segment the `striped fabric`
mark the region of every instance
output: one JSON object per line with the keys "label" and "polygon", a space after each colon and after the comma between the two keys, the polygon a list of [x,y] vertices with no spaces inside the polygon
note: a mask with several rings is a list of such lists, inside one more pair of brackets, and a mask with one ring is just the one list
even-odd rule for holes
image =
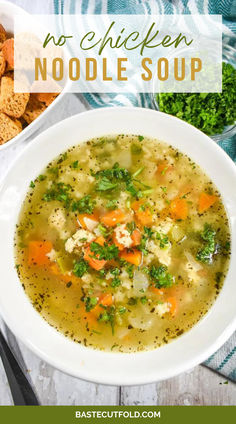
{"label": "striped fabric", "polygon": [[[222,14],[223,29],[226,34],[236,33],[236,0],[133,0],[54,0],[54,14],[84,14],[88,13],[93,14],[100,14],[104,13],[117,14],[215,14]],[[135,106],[153,108],[152,103],[148,94],[140,94],[136,96],[133,94],[103,94],[85,93],[84,95],[89,107],[95,108],[99,107],[116,106]],[[236,334],[234,334],[221,349],[214,354],[203,364],[230,379],[236,382]],[[236,163],[236,137],[221,142],[221,146],[231,157]]]}

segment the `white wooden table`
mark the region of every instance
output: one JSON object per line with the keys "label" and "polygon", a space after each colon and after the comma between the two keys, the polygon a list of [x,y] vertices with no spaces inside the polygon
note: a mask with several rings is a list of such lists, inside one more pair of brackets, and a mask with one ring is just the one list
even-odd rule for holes
{"label": "white wooden table", "polygon": [[[236,385],[231,382],[224,384],[225,379],[203,366],[199,366],[188,372],[172,379],[155,384],[135,387],[129,387],[105,386],[86,382],[69,376],[55,369],[37,357],[19,341],[13,335],[2,322],[1,325],[6,335],[9,343],[30,380],[42,405],[169,405],[236,405]],[[40,133],[55,123],[78,112],[85,110],[85,105],[81,102],[80,97],[72,94],[66,94],[63,103],[58,106],[54,113],[40,128]],[[11,0],[15,3],[34,13],[53,13],[53,1],[32,0]],[[0,178],[2,178],[16,156],[30,140],[6,150],[0,154]],[[4,370],[0,360],[0,405],[11,405],[12,401]]]}

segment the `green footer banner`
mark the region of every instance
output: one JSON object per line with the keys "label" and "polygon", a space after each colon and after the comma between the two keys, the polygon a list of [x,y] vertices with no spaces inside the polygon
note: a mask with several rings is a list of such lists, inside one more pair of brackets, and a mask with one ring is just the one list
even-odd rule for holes
{"label": "green footer banner", "polygon": [[39,407],[31,406],[13,407],[3,406],[0,411],[0,422],[5,424],[22,422],[32,424],[54,422],[58,424],[65,424],[76,423],[78,424],[96,422],[103,423],[115,422],[126,423],[162,423],[174,423],[178,422],[185,423],[201,423],[212,422],[214,419],[214,424],[228,422],[235,419],[236,410],[235,406],[195,406],[191,407],[185,406],[129,406],[99,406],[95,407],[87,406],[43,406]]}

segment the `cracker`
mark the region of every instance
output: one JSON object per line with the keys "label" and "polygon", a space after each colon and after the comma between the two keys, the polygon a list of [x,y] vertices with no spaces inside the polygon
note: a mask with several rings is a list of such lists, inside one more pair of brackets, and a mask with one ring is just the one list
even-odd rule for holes
{"label": "cracker", "polygon": [[0,48],[1,46],[4,42],[6,39],[6,32],[3,26],[0,24]]}
{"label": "cracker", "polygon": [[0,51],[0,79],[3,74],[4,74],[5,70],[6,64],[2,51]]}
{"label": "cracker", "polygon": [[8,76],[3,76],[1,80],[1,88],[0,86],[1,91],[0,96],[0,111],[5,113],[11,117],[18,118],[22,116],[25,110],[27,104],[29,100],[29,93],[14,93],[14,82],[12,78]]}
{"label": "cracker", "polygon": [[33,93],[33,96],[39,101],[43,103],[45,103],[46,106],[49,106],[55,99],[58,95],[60,93]]}
{"label": "cracker", "polygon": [[14,68],[14,39],[12,38],[10,39],[8,39],[3,43],[2,48],[2,52],[6,61],[8,65],[8,68],[9,70]]}
{"label": "cracker", "polygon": [[35,120],[46,108],[46,105],[43,103],[38,101],[31,93],[29,101],[24,112],[23,117],[28,124],[29,124]]}
{"label": "cracker", "polygon": [[19,122],[14,122],[10,117],[3,113],[0,113],[0,145],[1,145],[13,138],[20,133],[22,129],[18,123]]}

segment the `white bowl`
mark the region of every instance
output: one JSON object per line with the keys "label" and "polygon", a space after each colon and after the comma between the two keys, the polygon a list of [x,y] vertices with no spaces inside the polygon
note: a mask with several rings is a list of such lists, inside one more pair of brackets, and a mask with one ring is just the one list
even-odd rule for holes
{"label": "white bowl", "polygon": [[[66,90],[64,89],[56,98],[45,110],[41,115],[37,118],[15,137],[0,146],[0,152],[18,142],[25,140],[35,132],[39,127],[43,121],[43,120],[47,119],[49,113],[53,111],[55,107],[62,99],[64,95]],[[25,10],[18,6],[12,3],[5,1],[0,1],[0,22],[4,27],[9,36],[13,36],[14,28],[14,15],[22,15],[22,17],[30,15]],[[33,14],[32,17],[33,20]]]}
{"label": "white bowl", "polygon": [[[100,383],[119,385],[132,385],[149,383],[171,377],[189,369],[206,359],[223,344],[236,328],[236,291],[235,287],[236,273],[236,193],[234,189],[236,178],[236,167],[229,157],[207,136],[183,121],[163,113],[143,108],[117,108],[113,107],[89,111],[71,117],[57,124],[38,136],[32,143],[28,145],[12,166],[0,188],[0,267],[1,271],[0,288],[0,312],[12,331],[31,349],[39,356],[55,367],[74,376]],[[22,202],[31,182],[51,160],[71,146],[94,137],[117,133],[132,134],[139,134],[160,139],[172,145],[188,155],[201,166],[215,183],[223,197],[230,223],[232,238],[232,253],[229,271],[222,290],[210,311],[191,330],[167,345],[152,351],[127,354],[104,352],[87,348],[71,341],[51,327],[32,306],[21,285],[14,267],[13,242],[15,227]]]}

